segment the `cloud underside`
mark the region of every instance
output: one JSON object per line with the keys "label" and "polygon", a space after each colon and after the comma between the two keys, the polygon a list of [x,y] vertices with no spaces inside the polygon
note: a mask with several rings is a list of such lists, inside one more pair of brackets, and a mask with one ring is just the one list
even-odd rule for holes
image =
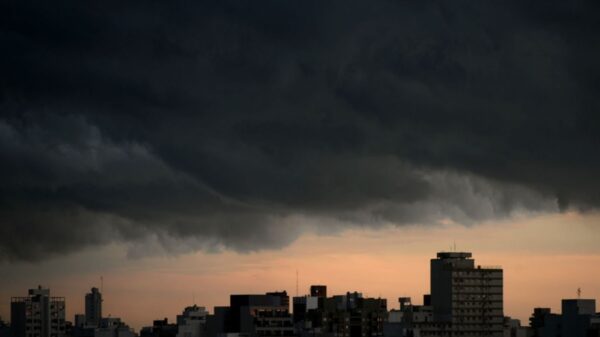
{"label": "cloud underside", "polygon": [[245,251],[282,248],[307,231],[321,233],[357,227],[424,225],[453,222],[469,225],[526,212],[553,212],[566,209],[593,210],[600,204],[600,62],[598,3],[593,1],[536,3],[528,1],[469,1],[369,2],[347,1],[230,1],[187,3],[104,3],[100,6],[78,3],[13,2],[0,5],[0,42],[5,50],[0,57],[0,219],[0,258],[7,260],[38,260],[116,241],[130,243],[132,256],[226,249]]}

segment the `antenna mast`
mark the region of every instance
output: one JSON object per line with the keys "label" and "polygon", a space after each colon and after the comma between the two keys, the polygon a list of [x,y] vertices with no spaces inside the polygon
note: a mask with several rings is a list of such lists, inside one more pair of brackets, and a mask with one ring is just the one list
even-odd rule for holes
{"label": "antenna mast", "polygon": [[296,297],[300,296],[299,295],[299,274],[297,269],[296,271]]}

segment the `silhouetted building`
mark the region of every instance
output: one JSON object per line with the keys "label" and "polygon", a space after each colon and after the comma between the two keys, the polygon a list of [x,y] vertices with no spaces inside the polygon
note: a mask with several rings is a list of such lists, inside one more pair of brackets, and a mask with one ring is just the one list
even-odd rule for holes
{"label": "silhouetted building", "polygon": [[7,323],[3,321],[1,317],[0,318],[0,337],[11,337],[11,334],[10,327]]}
{"label": "silhouetted building", "polygon": [[423,305],[426,306],[431,306],[431,296],[430,294],[426,294],[424,295],[423,296]]}
{"label": "silhouetted building", "polygon": [[36,289],[30,289],[27,297],[13,297],[11,300],[11,329],[13,337],[64,337],[66,333],[65,312],[65,301],[64,297],[50,297],[50,289],[44,289],[40,286]]}
{"label": "silhouetted building", "polygon": [[548,336],[556,337],[560,337],[560,333],[562,330],[562,319],[561,315],[549,313],[550,314],[545,315],[542,327],[539,330],[539,337]]}
{"label": "silhouetted building", "polygon": [[384,325],[384,337],[408,337],[440,335],[440,325],[433,323],[433,311],[430,302],[430,295],[423,295],[423,305],[414,305],[410,297],[399,297],[400,310],[391,310],[388,315],[388,320]]}
{"label": "silhouetted building", "polygon": [[327,287],[324,285],[312,285],[310,288],[310,295],[314,297],[321,297],[326,298],[327,296]]}
{"label": "silhouetted building", "polygon": [[97,328],[95,330],[94,337],[136,337],[135,332],[128,326],[122,322],[120,318],[112,318],[102,318],[99,323]]}
{"label": "silhouetted building", "polygon": [[594,299],[562,299],[562,337],[586,337],[591,324],[592,317],[596,314],[595,310],[596,306]]}
{"label": "silhouetted building", "polygon": [[437,258],[431,260],[431,303],[433,310],[433,319],[435,323],[442,325],[440,333],[450,336],[496,336],[501,337],[503,333],[504,318],[503,311],[503,270],[499,267],[487,267],[475,266],[471,253],[463,252],[442,252],[437,254]]}
{"label": "silhouetted building", "polygon": [[[318,294],[320,295],[327,292],[314,291],[315,287],[311,285],[311,295],[302,296],[293,298],[293,311],[294,323],[296,330],[299,334],[309,331],[313,335],[322,333],[323,320],[324,314],[324,305],[326,298],[319,296],[313,296],[312,294]],[[325,286],[318,286],[321,290],[325,288]]]}
{"label": "silhouetted building", "polygon": [[207,337],[226,337],[243,336],[252,337],[275,336],[294,336],[294,331],[292,317],[289,311],[289,297],[285,291],[281,292],[273,292],[262,295],[230,295],[230,306],[226,307],[214,307],[214,314],[207,317],[206,330]]}
{"label": "silhouetted building", "polygon": [[513,319],[509,317],[505,317],[504,322],[504,337],[532,337],[532,328],[528,327],[521,326],[521,322],[517,319]]}
{"label": "silhouetted building", "polygon": [[[92,287],[89,293],[85,294],[84,302],[85,314],[76,314],[74,317],[74,322],[71,333],[69,335],[73,337],[93,337],[98,333],[98,329],[104,323],[104,326],[101,333],[105,334],[114,333],[118,334],[120,332],[125,335],[127,333],[125,330],[130,328],[125,326],[119,319],[110,319],[103,322],[102,311],[102,295],[99,291],[98,288]],[[107,326],[112,322],[116,326]]]}
{"label": "silhouetted building", "polygon": [[176,324],[169,323],[167,318],[160,320],[153,320],[153,327],[144,327],[140,332],[140,337],[177,337],[178,329],[178,325]]}
{"label": "silhouetted building", "polygon": [[178,330],[177,337],[200,337],[204,336],[206,332],[206,328],[208,313],[204,307],[200,307],[193,305],[185,308],[182,314],[177,316],[177,322]]}
{"label": "silhouetted building", "polygon": [[86,318],[84,314],[76,314],[74,317],[74,324],[72,328],[71,337],[94,337],[96,326],[86,326]]}
{"label": "silhouetted building", "polygon": [[85,295],[85,319],[87,327],[99,327],[102,316],[102,295],[96,287],[91,288],[91,292]]}
{"label": "silhouetted building", "polygon": [[590,327],[588,328],[588,332],[587,336],[590,337],[600,337],[600,314],[597,314],[591,318],[590,323]]}
{"label": "silhouetted building", "polygon": [[383,324],[387,318],[387,300],[379,298],[364,298],[361,293],[355,292],[349,292],[345,295],[335,296],[325,299],[323,325],[324,331],[333,333],[335,336],[346,337],[360,337],[371,336],[369,337],[383,336]]}
{"label": "silhouetted building", "polygon": [[86,318],[84,314],[75,314],[74,317],[74,327],[77,328],[81,328],[85,327],[86,323]]}
{"label": "silhouetted building", "polygon": [[383,336],[383,325],[387,318],[387,300],[379,298],[365,298],[358,292],[349,292],[344,295],[334,296],[326,299],[326,288],[322,286],[312,286],[311,291],[311,296],[294,297],[294,320],[299,336],[328,336],[351,337],[362,337]]}
{"label": "silhouetted building", "polygon": [[214,307],[214,313],[207,316],[206,331],[206,335],[209,337],[214,337],[222,335],[226,333],[227,329],[227,324],[230,319],[230,307],[219,306],[221,307]]}
{"label": "silhouetted building", "polygon": [[292,317],[289,311],[289,297],[285,291],[281,292],[274,292],[263,295],[230,295],[230,304],[225,321],[225,333],[236,333],[248,336],[294,336],[294,331]]}
{"label": "silhouetted building", "polygon": [[289,312],[289,306],[290,302],[289,297],[286,291],[283,291],[279,292],[268,292],[264,295],[271,296],[279,297],[280,299],[280,304],[286,308]]}
{"label": "silhouetted building", "polygon": [[564,299],[562,302],[562,312],[560,315],[556,314],[552,314],[548,308],[535,308],[530,321],[535,337],[583,337],[594,336],[598,331],[598,326],[600,326],[600,316],[595,313],[596,308],[594,299]]}
{"label": "silhouetted building", "polygon": [[544,326],[546,320],[546,316],[551,315],[551,308],[534,308],[532,315],[529,319],[529,324],[532,330],[532,337],[540,337],[542,334],[542,330]]}

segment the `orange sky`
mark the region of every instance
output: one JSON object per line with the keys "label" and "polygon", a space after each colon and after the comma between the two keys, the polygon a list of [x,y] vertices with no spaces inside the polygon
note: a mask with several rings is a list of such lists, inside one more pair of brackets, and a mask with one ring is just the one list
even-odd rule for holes
{"label": "orange sky", "polygon": [[450,250],[455,240],[458,250],[472,251],[477,263],[483,265],[502,265],[505,277],[505,314],[526,320],[534,306],[548,306],[559,312],[561,298],[575,297],[577,288],[582,287],[583,297],[600,299],[600,214],[566,214],[529,216],[468,227],[448,223],[433,227],[390,227],[379,230],[352,230],[333,235],[307,234],[285,249],[242,254],[227,251],[219,253],[199,253],[177,256],[161,256],[138,259],[126,258],[126,246],[118,244],[36,264],[3,264],[0,282],[0,316],[8,318],[10,296],[24,296],[28,288],[40,284],[50,287],[54,296],[67,296],[68,320],[83,310],[83,296],[90,286],[99,284],[99,276],[104,275],[105,313],[121,317],[137,330],[155,319],[166,317],[172,319],[193,301],[212,310],[214,305],[226,305],[230,293],[261,293],[274,290],[286,290],[293,296],[296,292],[296,270],[299,270],[299,291],[303,295],[311,284],[326,284],[330,295],[356,290],[368,296],[386,297],[390,308],[398,307],[396,298],[410,295],[415,303],[421,303],[422,295],[429,290],[429,261],[437,251]]}

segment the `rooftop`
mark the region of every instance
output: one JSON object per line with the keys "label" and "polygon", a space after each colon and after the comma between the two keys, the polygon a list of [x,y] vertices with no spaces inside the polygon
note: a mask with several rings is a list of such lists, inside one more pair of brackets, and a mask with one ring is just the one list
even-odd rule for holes
{"label": "rooftop", "polygon": [[438,252],[437,254],[437,258],[440,259],[465,259],[470,258],[472,257],[472,253],[468,252]]}

